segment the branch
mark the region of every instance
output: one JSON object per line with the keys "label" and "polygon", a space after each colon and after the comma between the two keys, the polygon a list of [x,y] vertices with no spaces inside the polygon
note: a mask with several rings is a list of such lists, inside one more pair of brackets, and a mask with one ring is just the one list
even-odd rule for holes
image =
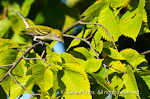
{"label": "branch", "polygon": [[15,83],[19,85],[23,88],[32,96],[32,95],[26,87],[22,85],[15,79],[11,73],[8,74],[14,79]]}
{"label": "branch", "polygon": [[80,22],[84,21],[84,18],[82,18],[82,19],[78,21],[69,27],[68,27],[61,33],[63,34],[70,31],[70,30],[79,25],[80,25]]}
{"label": "branch", "polygon": [[[100,59],[97,54],[96,52],[89,41],[87,39],[81,38],[71,35],[63,34],[63,36],[73,38],[79,39],[87,43],[91,48],[95,54],[98,60],[99,59]],[[107,80],[108,83],[111,84],[108,77],[107,73],[106,66],[104,63],[103,65],[105,69]]]}
{"label": "branch", "polygon": [[69,31],[75,27],[79,25],[84,25],[89,24],[94,25],[98,25],[104,29],[107,34],[111,37],[113,44],[114,45],[117,52],[118,52],[118,49],[112,36],[107,30],[104,26],[98,23],[94,23],[84,22],[83,23],[84,19],[83,17],[82,19],[78,21],[69,27],[67,28],[62,32],[63,34]]}
{"label": "branch", "polygon": [[92,23],[79,21],[79,23],[83,25],[83,24],[87,25],[85,24],[92,24],[90,25],[94,24],[92,25],[98,25],[102,27],[105,31],[111,38],[114,46],[115,46],[116,51],[118,52],[118,49],[112,36],[107,30],[104,26],[98,23]]}
{"label": "branch", "polygon": [[105,67],[109,67],[115,70],[123,73],[126,74],[126,72],[124,72],[115,68],[114,68],[110,66],[105,65],[107,66]]}
{"label": "branch", "polygon": [[106,67],[107,65],[106,66],[103,62],[103,65],[105,69],[106,77],[108,84],[109,86],[111,84],[109,80]]}
{"label": "branch", "polygon": [[6,65],[1,65],[0,67],[4,67],[13,66],[14,63]]}
{"label": "branch", "polygon": [[97,58],[98,60],[99,58],[96,52],[89,41],[83,38],[81,38],[71,35],[63,34],[64,37],[67,37],[79,39],[87,43],[91,48],[95,54]]}
{"label": "branch", "polygon": [[145,51],[141,53],[140,54],[140,55],[144,55],[150,53],[150,50],[146,50],[148,51]]}
{"label": "branch", "polygon": [[24,56],[29,52],[31,51],[29,50],[31,50],[38,45],[42,44],[39,42],[33,45],[28,49],[27,49],[21,57],[14,63],[13,64],[13,65],[2,78],[1,77],[0,84],[6,77],[7,76],[8,76],[17,65],[21,60],[21,58],[22,60]]}
{"label": "branch", "polygon": [[[28,60],[43,60],[48,66],[52,66],[51,65],[50,63],[49,65],[45,59],[49,58],[50,57],[52,56],[49,56],[45,58],[42,59],[38,58],[25,58],[23,55],[23,59]],[[41,56],[42,56],[42,55],[41,54]]]}
{"label": "branch", "polygon": [[44,49],[40,57],[43,58],[44,55],[46,51],[44,50],[46,49]]}

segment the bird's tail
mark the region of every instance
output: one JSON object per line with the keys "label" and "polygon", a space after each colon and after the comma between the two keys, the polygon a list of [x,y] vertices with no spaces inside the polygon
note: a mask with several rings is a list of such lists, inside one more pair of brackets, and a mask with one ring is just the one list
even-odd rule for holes
{"label": "bird's tail", "polygon": [[23,15],[19,12],[17,10],[18,15],[22,18],[26,26],[26,29],[29,29],[29,25],[27,21]]}

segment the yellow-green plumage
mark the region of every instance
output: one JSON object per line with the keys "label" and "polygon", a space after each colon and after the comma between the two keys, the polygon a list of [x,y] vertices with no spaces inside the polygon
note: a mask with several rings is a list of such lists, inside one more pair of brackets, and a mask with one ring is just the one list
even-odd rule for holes
{"label": "yellow-green plumage", "polygon": [[27,22],[27,21],[20,12],[17,12],[23,20],[26,26],[26,30],[21,32],[23,33],[34,36],[34,39],[32,40],[37,41],[37,39],[47,41],[53,40],[57,40],[63,42],[64,44],[63,36],[61,32],[62,31],[57,30],[59,29],[54,29],[46,26],[38,25],[32,25]]}

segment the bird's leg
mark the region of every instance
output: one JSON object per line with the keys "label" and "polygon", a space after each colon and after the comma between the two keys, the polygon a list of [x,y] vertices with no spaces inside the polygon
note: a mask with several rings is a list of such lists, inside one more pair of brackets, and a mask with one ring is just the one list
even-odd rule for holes
{"label": "bird's leg", "polygon": [[33,41],[39,42],[43,47],[43,45],[44,44],[41,40],[37,40],[38,37],[34,36]]}

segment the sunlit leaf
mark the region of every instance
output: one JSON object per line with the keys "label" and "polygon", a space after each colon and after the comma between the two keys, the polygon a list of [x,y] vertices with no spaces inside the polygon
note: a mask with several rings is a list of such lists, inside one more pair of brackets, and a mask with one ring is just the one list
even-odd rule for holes
{"label": "sunlit leaf", "polygon": [[85,61],[82,67],[83,67],[84,70],[89,73],[95,72],[100,69],[100,68],[102,64],[103,59],[90,59],[86,61]]}
{"label": "sunlit leaf", "polygon": [[90,54],[90,53],[86,48],[82,47],[77,47],[79,48],[74,48],[74,50],[83,54],[86,58],[87,59],[94,59],[94,56]]}
{"label": "sunlit leaf", "polygon": [[[24,90],[20,85],[17,84],[15,84],[11,87],[10,97],[9,97],[10,99],[14,99],[17,98],[19,95],[23,94]],[[32,93],[32,88],[34,84],[33,82],[34,82],[34,80],[32,76],[32,79],[30,79],[31,78],[31,76],[25,76],[25,77],[23,77],[23,78],[19,79],[19,81],[18,81],[21,85],[25,86],[29,90],[30,87],[30,93]],[[25,85],[28,83],[29,79],[31,82],[28,84],[28,86]],[[31,80],[32,80],[32,81]],[[22,91],[23,90],[23,91]]]}
{"label": "sunlit leaf", "polygon": [[119,60],[125,60],[125,58],[118,52],[114,49],[112,48],[104,48],[103,50],[106,55],[107,55],[111,58]]}
{"label": "sunlit leaf", "polygon": [[45,92],[46,91],[52,87],[53,85],[53,75],[52,71],[48,68],[46,69],[44,65],[40,64],[35,64],[32,70],[34,76],[37,83],[41,90]]}
{"label": "sunlit leaf", "polygon": [[[0,53],[0,57],[1,55],[0,60],[0,65],[4,65],[13,64],[11,63],[15,62],[17,56],[16,56],[18,53],[18,51],[13,49],[8,49]],[[9,94],[10,88],[15,82],[13,81],[15,80],[11,80],[13,79],[9,76],[7,76],[2,82],[2,86],[4,90],[7,94]],[[1,67],[0,70],[0,79],[4,76],[11,67],[11,66],[7,67]]]}
{"label": "sunlit leaf", "polygon": [[30,10],[31,6],[31,4],[35,1],[33,0],[25,0],[23,3],[22,7],[21,8],[22,11],[21,12],[24,16],[25,18],[27,16]]}
{"label": "sunlit leaf", "polygon": [[[119,30],[118,24],[118,20],[117,15],[116,17],[114,13],[111,9],[111,7],[110,9],[108,4],[106,8],[105,6],[104,10],[103,8],[99,15],[98,23],[102,25],[107,29],[108,33],[106,33],[106,31],[101,27],[98,28],[100,33],[101,33],[102,37],[108,41],[112,41],[112,37],[111,39],[110,34],[113,38],[115,42],[116,41],[117,41],[120,36],[121,36],[121,34]],[[107,34],[109,33],[110,35]]]}
{"label": "sunlit leaf", "polygon": [[16,43],[8,39],[6,39],[0,38],[0,52],[8,49],[9,48],[19,48],[19,45]]}
{"label": "sunlit leaf", "polygon": [[[98,84],[99,84],[104,88],[109,91],[111,90],[112,91],[115,89],[110,85],[108,85],[106,80],[96,73],[92,73],[91,75],[95,78]],[[100,94],[100,93],[99,92],[99,94]]]}
{"label": "sunlit leaf", "polygon": [[145,57],[141,55],[139,55],[139,54],[136,50],[129,48],[130,49],[125,49],[120,52],[125,59],[126,57],[126,61],[130,63],[134,68],[138,67],[136,66],[143,62],[146,61]]}
{"label": "sunlit leaf", "polygon": [[68,53],[61,53],[60,56],[61,56],[63,61],[66,63],[78,63],[77,59],[75,57]]}
{"label": "sunlit leaf", "polygon": [[94,17],[97,17],[102,9],[106,7],[104,6],[108,3],[102,2],[98,3],[92,5],[87,9],[83,12],[82,16],[85,16],[85,20],[89,21],[93,20]]}
{"label": "sunlit leaf", "polygon": [[[77,38],[73,39],[68,48],[67,47],[67,51],[72,47],[79,45],[81,41],[80,39],[75,39]],[[83,31],[82,31],[76,36],[79,37],[81,38],[83,35]]]}
{"label": "sunlit leaf", "polygon": [[120,30],[122,34],[133,39],[135,41],[136,41],[136,37],[137,37],[141,27],[143,17],[145,2],[145,0],[140,0],[139,5],[137,9],[133,11],[128,11],[121,17],[119,25]]}
{"label": "sunlit leaf", "polygon": [[[125,86],[125,89],[122,90],[122,92],[120,92],[120,96],[122,96],[126,98],[131,98],[136,99],[140,98],[139,93],[139,89],[138,89],[136,80],[131,66],[129,65],[127,65],[127,74],[124,74],[122,78],[123,78],[123,82]],[[124,94],[125,93],[127,94]]]}
{"label": "sunlit leaf", "polygon": [[[90,99],[92,98],[90,93],[88,93],[90,90],[90,84],[87,76],[85,72],[79,65],[73,63],[69,64],[71,63],[65,65],[66,67],[64,69],[64,76],[62,77],[62,81],[63,81],[66,87],[66,91],[67,92],[63,91],[64,95],[62,96],[66,98],[78,99],[82,98],[83,99]],[[83,91],[85,92],[80,92]]]}
{"label": "sunlit leaf", "polygon": [[10,22],[6,17],[4,20],[0,20],[0,37],[4,37],[4,36],[9,29],[10,27]]}

